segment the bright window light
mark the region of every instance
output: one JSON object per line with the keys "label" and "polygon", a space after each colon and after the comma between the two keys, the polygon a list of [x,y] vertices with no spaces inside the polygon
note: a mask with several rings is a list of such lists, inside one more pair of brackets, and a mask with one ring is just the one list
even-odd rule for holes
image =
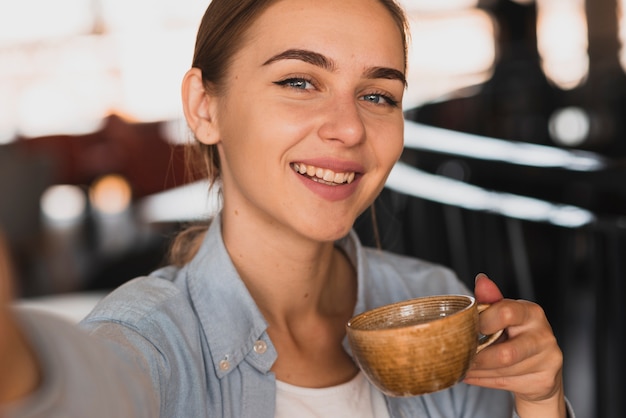
{"label": "bright window light", "polygon": [[120,76],[120,86],[123,93],[118,108],[121,113],[129,116],[133,119],[141,121],[158,121],[176,118],[182,115],[180,100],[180,85],[185,73],[189,69],[192,59],[194,39],[194,29],[191,28],[165,32],[133,32],[117,38],[117,49],[120,62],[119,72]]}
{"label": "bright window light", "polygon": [[57,0],[53,1],[37,0],[26,0],[12,1],[8,0],[0,2],[0,46],[18,43],[49,42],[54,39],[70,36],[90,33],[93,26],[93,2],[82,0]]}
{"label": "bright window light", "polygon": [[484,11],[474,9],[454,13],[433,15],[414,13],[410,14],[410,20],[412,41],[409,52],[409,86],[404,103],[406,108],[413,107],[427,100],[439,98],[457,89],[484,82],[491,76],[496,58],[495,28],[493,18]]}
{"label": "bright window light", "polygon": [[587,24],[584,0],[537,0],[537,40],[542,69],[549,80],[564,91],[580,86],[586,79],[589,71],[588,38]]}

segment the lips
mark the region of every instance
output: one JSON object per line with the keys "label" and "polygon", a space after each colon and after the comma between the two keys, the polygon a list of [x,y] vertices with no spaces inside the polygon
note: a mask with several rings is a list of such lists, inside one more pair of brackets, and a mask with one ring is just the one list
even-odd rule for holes
{"label": "lips", "polygon": [[296,172],[311,179],[316,182],[332,186],[335,186],[352,183],[357,173],[352,171],[348,172],[336,172],[332,170],[302,163],[291,163],[291,168]]}

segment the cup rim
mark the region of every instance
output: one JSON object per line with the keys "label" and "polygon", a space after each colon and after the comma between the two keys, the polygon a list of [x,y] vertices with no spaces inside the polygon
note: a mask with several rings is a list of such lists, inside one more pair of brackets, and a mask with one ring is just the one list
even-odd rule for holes
{"label": "cup rim", "polygon": [[436,295],[417,297],[379,306],[362,312],[352,317],[346,324],[346,328],[352,331],[365,332],[379,332],[389,330],[396,330],[406,328],[419,327],[423,327],[428,325],[430,321],[422,323],[404,325],[400,325],[396,327],[382,328],[361,328],[353,326],[353,322],[363,317],[363,316],[375,314],[382,310],[404,305],[409,305],[418,300],[425,301],[435,299],[453,299],[462,298],[468,300],[469,304],[461,309],[451,314],[441,318],[442,320],[459,315],[476,305],[476,298],[470,295],[460,294],[439,294],[441,295]]}

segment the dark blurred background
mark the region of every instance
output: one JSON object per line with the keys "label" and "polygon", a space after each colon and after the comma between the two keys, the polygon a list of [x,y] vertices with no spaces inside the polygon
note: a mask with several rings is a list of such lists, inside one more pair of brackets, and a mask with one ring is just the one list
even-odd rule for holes
{"label": "dark blurred background", "polygon": [[[626,209],[624,101],[626,97],[623,3],[617,0],[553,0],[533,1],[424,0],[404,2],[411,16],[413,32],[409,84],[406,100],[407,145],[400,164],[374,208],[357,220],[356,229],[367,244],[449,265],[471,288],[475,274],[483,270],[496,280],[508,297],[534,300],[544,307],[564,351],[566,391],[580,418],[623,416],[626,366],[624,287]],[[216,208],[201,182],[189,190],[182,147],[188,136],[180,120],[177,88],[191,57],[193,34],[207,2],[162,2],[157,8],[140,1],[63,2],[84,14],[46,27],[35,19],[23,24],[31,16],[36,0],[0,7],[0,89],[0,224],[8,237],[19,274],[18,295],[25,299],[110,289],[162,265],[172,235],[190,222],[209,215]]]}

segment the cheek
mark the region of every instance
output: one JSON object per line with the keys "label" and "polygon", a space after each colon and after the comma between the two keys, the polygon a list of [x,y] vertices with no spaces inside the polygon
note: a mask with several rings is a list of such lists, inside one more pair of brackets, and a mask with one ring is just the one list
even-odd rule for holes
{"label": "cheek", "polygon": [[245,137],[248,142],[255,142],[248,147],[266,155],[273,154],[272,161],[281,162],[280,160],[289,149],[300,142],[309,135],[315,126],[315,112],[304,106],[285,105],[273,103],[264,107],[260,107],[254,112],[249,112],[245,120]]}
{"label": "cheek", "polygon": [[269,177],[274,173],[268,169],[285,162],[284,157],[288,149],[305,137],[311,128],[312,120],[310,112],[304,112],[301,108],[284,106],[268,103],[257,103],[247,105],[241,105],[236,108],[231,107],[225,122],[222,126],[222,145],[225,156],[232,168],[239,167],[248,167],[248,170],[264,170]]}
{"label": "cheek", "polygon": [[392,167],[399,158],[402,153],[404,146],[404,138],[403,119],[401,122],[390,124],[386,124],[377,128],[373,135],[374,138],[373,143],[374,151],[378,157],[379,163],[389,169]]}

